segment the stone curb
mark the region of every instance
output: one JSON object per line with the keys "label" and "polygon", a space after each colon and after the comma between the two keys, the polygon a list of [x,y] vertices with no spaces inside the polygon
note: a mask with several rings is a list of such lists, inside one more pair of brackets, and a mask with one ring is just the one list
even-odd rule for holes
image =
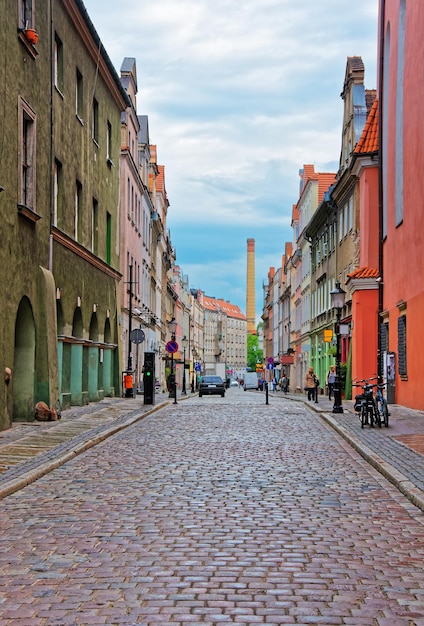
{"label": "stone curb", "polygon": [[424,512],[424,500],[423,493],[409,480],[400,472],[389,463],[383,459],[362,442],[349,432],[342,426],[329,414],[324,412],[320,412],[321,417],[337,432],[372,466],[388,480],[404,495],[416,506]]}
{"label": "stone curb", "polygon": [[373,467],[388,480],[419,509],[424,512],[424,493],[418,488],[406,477],[388,462],[384,460],[356,437],[347,431],[344,427],[339,424],[335,418],[320,407],[319,403],[309,403],[301,398],[287,397],[294,402],[302,402],[307,407],[317,413],[341,436]]}

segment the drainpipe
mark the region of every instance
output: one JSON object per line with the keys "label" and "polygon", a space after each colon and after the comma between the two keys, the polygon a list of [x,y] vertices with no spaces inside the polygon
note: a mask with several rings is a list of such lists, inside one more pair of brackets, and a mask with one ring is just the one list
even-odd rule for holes
{"label": "drainpipe", "polygon": [[53,133],[54,117],[53,108],[54,60],[54,35],[53,12],[53,1],[50,0],[49,6],[50,8],[50,39],[49,43],[50,47],[50,157],[49,155],[50,163],[50,222],[49,245],[49,253],[48,268],[51,273],[53,273],[53,236],[52,232],[53,216],[53,205],[54,201],[53,190],[54,186],[53,169],[53,155],[54,137]]}
{"label": "drainpipe", "polygon": [[383,374],[382,351],[381,322],[381,314],[383,310],[383,292],[384,288],[383,263],[384,211],[383,172],[383,104],[384,82],[384,44],[385,40],[384,36],[385,22],[385,0],[380,0],[380,20],[379,59],[378,109],[379,118],[378,131],[379,164],[378,175],[378,196],[379,230],[378,268],[380,280],[378,284],[378,302],[377,335],[378,339],[377,360],[377,372],[379,376]]}

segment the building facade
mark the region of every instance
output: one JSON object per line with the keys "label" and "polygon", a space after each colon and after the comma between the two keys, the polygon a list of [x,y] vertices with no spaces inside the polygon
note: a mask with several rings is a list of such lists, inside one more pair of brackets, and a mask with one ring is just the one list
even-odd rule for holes
{"label": "building facade", "polygon": [[1,290],[5,313],[2,322],[2,359],[13,374],[5,392],[0,428],[7,428],[13,420],[33,419],[35,405],[39,400],[58,408],[95,401],[119,391],[118,317],[117,296],[120,278],[119,263],[119,165],[121,112],[128,106],[127,96],[82,3],[77,0],[36,5],[30,1],[17,5],[11,1],[5,12],[8,28],[2,29],[2,49],[8,50],[8,60],[0,69],[2,84],[9,85],[4,97],[2,137],[0,209],[4,227],[4,246],[1,253],[4,266],[13,267],[13,281],[1,278]]}

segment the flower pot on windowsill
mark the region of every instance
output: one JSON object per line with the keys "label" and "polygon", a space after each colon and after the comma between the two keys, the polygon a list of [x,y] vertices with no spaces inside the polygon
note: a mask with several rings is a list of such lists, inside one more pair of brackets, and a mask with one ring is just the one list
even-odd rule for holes
{"label": "flower pot on windowsill", "polygon": [[33,29],[26,29],[25,32],[25,36],[29,43],[31,43],[33,45],[37,44],[38,40],[38,36],[37,32]]}

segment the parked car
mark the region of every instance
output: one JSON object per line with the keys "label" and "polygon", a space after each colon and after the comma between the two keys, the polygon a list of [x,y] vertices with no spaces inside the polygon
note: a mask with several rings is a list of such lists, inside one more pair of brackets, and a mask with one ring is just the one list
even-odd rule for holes
{"label": "parked car", "polygon": [[239,383],[235,379],[231,379],[230,383],[230,387],[239,387]]}
{"label": "parked car", "polygon": [[210,375],[206,376],[203,376],[199,386],[199,397],[202,397],[204,395],[221,395],[221,397],[225,397],[225,387],[223,379],[219,376]]}

